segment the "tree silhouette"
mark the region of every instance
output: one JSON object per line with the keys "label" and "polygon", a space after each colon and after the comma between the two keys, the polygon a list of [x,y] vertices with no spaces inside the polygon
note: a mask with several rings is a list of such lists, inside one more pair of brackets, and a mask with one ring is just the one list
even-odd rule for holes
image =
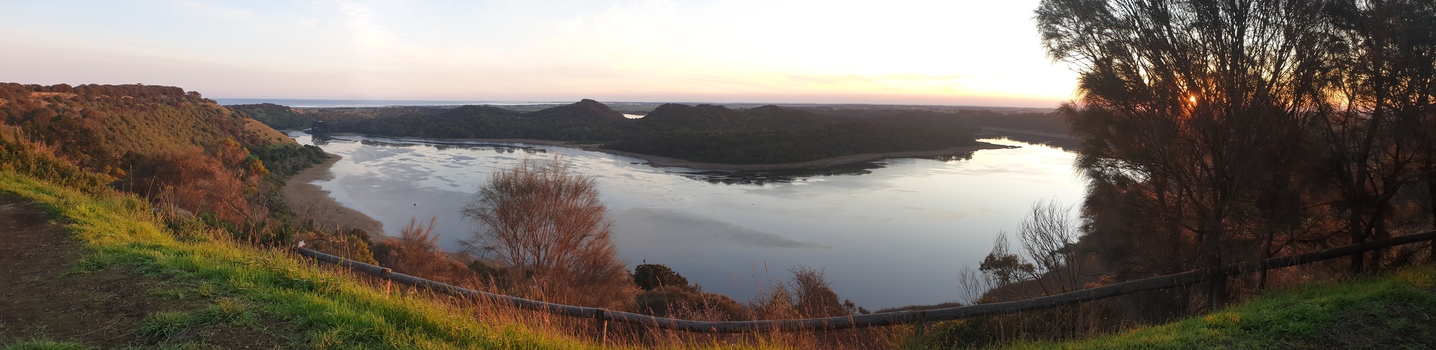
{"label": "tree silhouette", "polygon": [[[1213,267],[1256,254],[1235,243],[1241,228],[1250,225],[1250,217],[1242,214],[1267,169],[1296,166],[1284,154],[1302,138],[1301,120],[1321,102],[1314,93],[1323,62],[1319,53],[1298,49],[1314,46],[1322,37],[1312,30],[1323,19],[1320,3],[1267,0],[1211,1],[1045,0],[1036,12],[1043,43],[1051,58],[1073,64],[1080,72],[1080,104],[1066,105],[1062,111],[1072,119],[1074,133],[1085,142],[1077,164],[1097,186],[1140,187],[1147,202],[1164,214],[1161,234],[1173,244],[1192,243],[1203,266]],[[1208,305],[1222,304],[1226,294],[1225,278],[1214,273],[1208,294]]]}
{"label": "tree silhouette", "polygon": [[[1324,76],[1324,97],[1334,103],[1315,119],[1324,150],[1316,173],[1334,189],[1339,199],[1331,202],[1330,211],[1344,220],[1351,244],[1371,239],[1391,237],[1385,223],[1393,208],[1393,199],[1408,184],[1420,178],[1421,156],[1430,157],[1432,129],[1431,106],[1436,78],[1436,41],[1432,34],[1436,19],[1436,5],[1429,1],[1375,1],[1341,0],[1327,2],[1329,44],[1322,47],[1335,68]],[[1351,259],[1351,271],[1358,274],[1366,269],[1364,254]],[[1371,254],[1372,265],[1379,265],[1381,253]]]}

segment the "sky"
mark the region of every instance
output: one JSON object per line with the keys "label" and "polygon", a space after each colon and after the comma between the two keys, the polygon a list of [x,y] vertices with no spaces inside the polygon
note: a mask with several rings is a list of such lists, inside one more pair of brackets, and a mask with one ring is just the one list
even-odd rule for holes
{"label": "sky", "polygon": [[148,84],[177,86],[215,98],[459,100],[472,101],[575,101],[586,97],[606,102],[725,102],[911,104],[1052,107],[1072,98],[1077,76],[1065,63],[1054,63],[1043,53],[1032,16],[1038,0],[936,0],[932,1],[748,0],[417,1],[413,0],[339,1],[149,1],[141,0],[73,1],[0,1],[0,81],[32,84]]}

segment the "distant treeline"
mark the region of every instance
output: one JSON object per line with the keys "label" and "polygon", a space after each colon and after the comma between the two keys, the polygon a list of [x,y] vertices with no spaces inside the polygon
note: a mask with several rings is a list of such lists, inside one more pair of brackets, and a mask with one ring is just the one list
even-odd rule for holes
{"label": "distant treeline", "polygon": [[267,103],[263,104],[238,105],[228,106],[231,109],[245,113],[251,118],[271,127],[278,130],[291,130],[308,128],[313,125],[316,120],[314,116],[297,112],[285,106],[274,104]]}
{"label": "distant treeline", "polygon": [[1057,114],[1055,110],[1037,112],[1031,110],[977,109],[969,107],[934,106],[842,106],[840,107],[807,107],[802,109],[814,112],[854,118],[915,117],[954,118],[965,124],[974,127],[996,127],[1062,134],[1068,134],[1068,124],[1064,116]]}
{"label": "distant treeline", "polygon": [[763,164],[799,162],[858,153],[930,150],[972,145],[974,129],[952,114],[939,113],[859,116],[842,116],[774,106],[740,109],[711,105],[664,104],[640,119],[630,119],[594,100],[584,100],[574,104],[525,113],[489,106],[465,106],[454,108],[415,108],[329,109],[300,113],[274,105],[233,106],[276,128],[299,128],[310,122],[314,133],[359,133],[378,136],[438,138],[524,138],[599,143],[604,148],[704,162],[738,164]]}

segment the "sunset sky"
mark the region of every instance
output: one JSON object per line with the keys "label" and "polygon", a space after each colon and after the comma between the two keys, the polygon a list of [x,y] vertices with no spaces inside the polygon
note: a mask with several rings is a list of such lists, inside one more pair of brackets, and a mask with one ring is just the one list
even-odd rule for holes
{"label": "sunset sky", "polygon": [[750,0],[416,1],[116,1],[4,1],[0,8],[0,81],[43,84],[138,83],[181,86],[213,98],[395,99],[495,101],[571,101],[587,97],[603,101],[704,102],[879,103],[1051,107],[1071,98],[1076,76],[1065,64],[1050,62],[1041,49],[1031,14],[1038,0],[832,1]]}

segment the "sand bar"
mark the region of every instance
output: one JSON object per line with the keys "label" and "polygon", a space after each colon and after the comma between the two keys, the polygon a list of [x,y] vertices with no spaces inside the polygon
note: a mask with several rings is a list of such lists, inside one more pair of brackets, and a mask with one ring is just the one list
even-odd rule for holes
{"label": "sand bar", "polygon": [[300,220],[311,219],[320,227],[347,230],[357,228],[369,232],[372,239],[385,237],[382,223],[356,210],[346,207],[330,196],[329,192],[310,182],[325,180],[329,180],[334,178],[330,168],[343,157],[329,153],[329,159],[324,163],[310,167],[288,179],[281,191],[286,204],[294,211]]}

